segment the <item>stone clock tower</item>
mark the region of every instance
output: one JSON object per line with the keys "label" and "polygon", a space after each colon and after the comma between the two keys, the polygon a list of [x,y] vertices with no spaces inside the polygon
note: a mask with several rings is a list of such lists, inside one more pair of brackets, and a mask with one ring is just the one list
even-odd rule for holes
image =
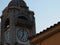
{"label": "stone clock tower", "polygon": [[35,23],[34,12],[29,10],[29,8],[23,0],[12,0],[9,4],[3,11],[1,19],[1,31],[2,29],[1,33],[2,31],[1,36],[2,34],[1,39],[1,45],[29,45],[29,37],[34,36],[36,33],[35,27]]}

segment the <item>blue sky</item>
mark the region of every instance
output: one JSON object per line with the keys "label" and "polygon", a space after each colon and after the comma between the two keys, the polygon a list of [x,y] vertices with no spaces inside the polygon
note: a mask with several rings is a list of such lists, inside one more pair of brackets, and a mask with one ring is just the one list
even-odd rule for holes
{"label": "blue sky", "polygon": [[[60,21],[60,0],[25,0],[25,1],[29,7],[29,9],[35,12],[36,24],[36,30],[38,34],[41,30],[42,31],[47,28],[54,25],[55,24]],[[0,16],[2,14],[2,10],[6,7],[11,0],[0,0]]]}

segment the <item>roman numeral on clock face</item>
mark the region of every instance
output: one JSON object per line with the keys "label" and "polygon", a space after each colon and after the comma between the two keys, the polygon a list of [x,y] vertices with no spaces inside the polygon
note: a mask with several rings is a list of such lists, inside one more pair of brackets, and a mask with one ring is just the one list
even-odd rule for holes
{"label": "roman numeral on clock face", "polygon": [[18,29],[17,32],[17,36],[20,41],[24,42],[28,40],[29,34],[27,30],[25,29]]}

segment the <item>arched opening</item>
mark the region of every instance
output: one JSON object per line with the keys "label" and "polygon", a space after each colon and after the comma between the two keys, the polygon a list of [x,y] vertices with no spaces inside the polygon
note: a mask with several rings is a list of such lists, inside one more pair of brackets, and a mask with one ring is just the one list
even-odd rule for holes
{"label": "arched opening", "polygon": [[7,19],[5,23],[5,27],[3,28],[8,28],[10,24],[10,22],[8,18]]}
{"label": "arched opening", "polygon": [[23,16],[18,16],[19,19],[29,20],[25,17]]}
{"label": "arched opening", "polygon": [[6,43],[6,45],[11,45],[8,43]]}

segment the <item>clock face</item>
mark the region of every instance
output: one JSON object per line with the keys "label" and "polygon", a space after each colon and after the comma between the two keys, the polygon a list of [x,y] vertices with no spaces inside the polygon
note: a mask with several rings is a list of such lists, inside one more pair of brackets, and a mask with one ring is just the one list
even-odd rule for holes
{"label": "clock face", "polygon": [[6,31],[8,32],[5,32],[5,38],[6,42],[9,42],[10,38],[10,32]]}
{"label": "clock face", "polygon": [[25,42],[28,40],[29,35],[27,30],[25,29],[18,29],[17,32],[17,36],[20,41]]}

